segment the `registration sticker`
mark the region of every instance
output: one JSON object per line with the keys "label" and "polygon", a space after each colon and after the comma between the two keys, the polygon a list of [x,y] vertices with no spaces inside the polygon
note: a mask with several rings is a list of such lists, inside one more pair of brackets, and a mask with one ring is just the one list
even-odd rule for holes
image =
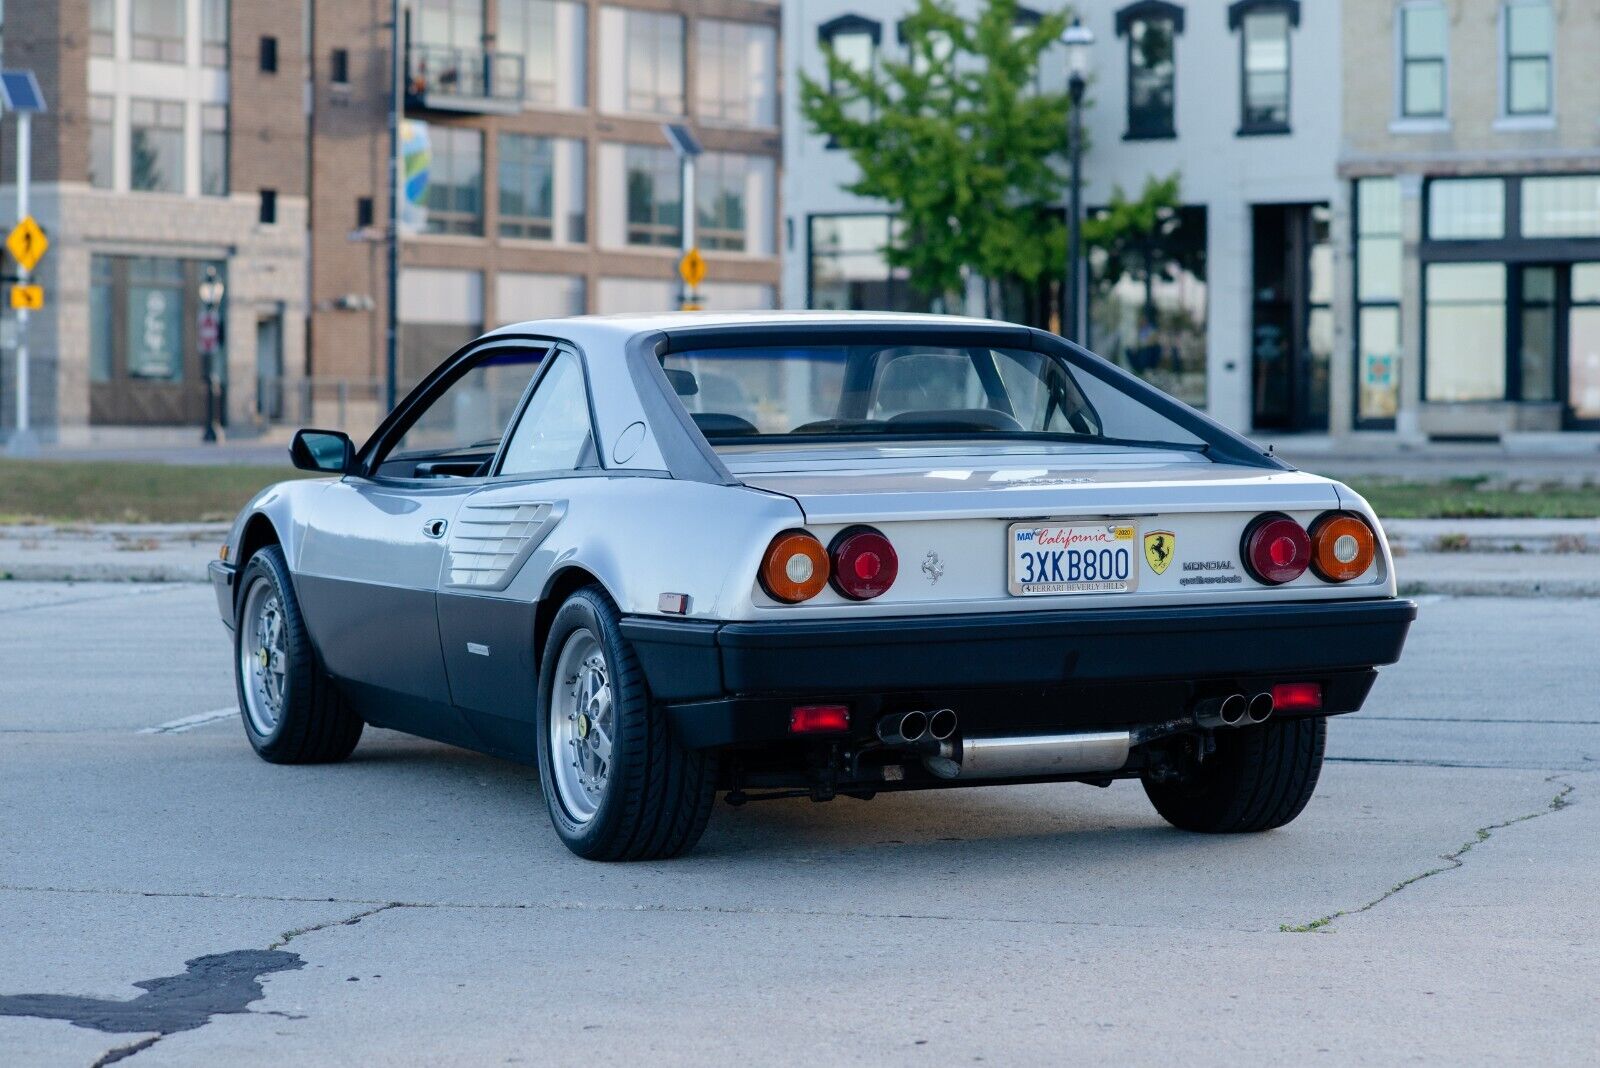
{"label": "registration sticker", "polygon": [[1013,524],[1008,530],[1009,590],[1012,596],[1106,594],[1133,592],[1137,585],[1137,530],[1132,523],[1061,524],[1033,522]]}

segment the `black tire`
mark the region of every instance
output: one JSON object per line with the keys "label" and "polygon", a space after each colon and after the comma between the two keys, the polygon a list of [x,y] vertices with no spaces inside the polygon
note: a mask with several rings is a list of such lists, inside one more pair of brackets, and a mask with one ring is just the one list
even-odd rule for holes
{"label": "black tire", "polygon": [[1309,802],[1318,781],[1324,757],[1327,726],[1325,717],[1273,720],[1263,725],[1216,732],[1216,750],[1181,780],[1166,782],[1144,781],[1145,791],[1158,812],[1169,824],[1184,830],[1206,833],[1255,833],[1281,827],[1295,819]]}
{"label": "black tire", "polygon": [[[268,545],[251,556],[239,575],[235,605],[234,670],[237,694],[246,735],[257,754],[266,761],[279,764],[303,764],[337,762],[349,756],[362,734],[364,723],[339,694],[318,663],[293,588],[287,563],[279,545]],[[283,628],[283,651],[287,665],[280,707],[274,724],[264,731],[251,718],[241,653],[246,631],[245,611],[251,600],[249,593],[256,584],[266,584],[277,597]]]}
{"label": "black tire", "polygon": [[[551,821],[562,842],[576,855],[593,860],[652,860],[673,857],[691,849],[703,834],[713,806],[716,782],[716,755],[683,747],[673,735],[664,710],[652,701],[634,651],[621,633],[619,611],[602,589],[594,585],[576,591],[556,610],[542,656],[537,716],[539,775]],[[553,761],[567,756],[556,754],[550,723],[558,662],[567,643],[584,631],[597,642],[604,656],[611,693],[611,757],[595,811],[585,819],[573,815],[562,799]]]}

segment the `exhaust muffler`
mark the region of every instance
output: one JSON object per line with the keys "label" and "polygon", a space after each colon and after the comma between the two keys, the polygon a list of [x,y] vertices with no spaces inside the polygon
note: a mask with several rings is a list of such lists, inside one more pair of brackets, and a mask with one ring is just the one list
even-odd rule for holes
{"label": "exhaust muffler", "polygon": [[969,736],[941,743],[941,754],[924,762],[932,774],[949,779],[1003,778],[1095,773],[1118,771],[1126,765],[1133,742],[1129,731],[1111,731],[1064,734],[981,737]]}

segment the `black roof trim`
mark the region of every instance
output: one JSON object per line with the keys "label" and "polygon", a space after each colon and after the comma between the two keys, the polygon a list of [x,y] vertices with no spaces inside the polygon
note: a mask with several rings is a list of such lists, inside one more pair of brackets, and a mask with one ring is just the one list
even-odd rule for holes
{"label": "black roof trim", "polygon": [[882,25],[878,21],[856,14],[845,14],[820,24],[817,31],[819,41],[829,42],[836,36],[853,33],[864,33],[870,36],[874,46],[881,44]]}
{"label": "black roof trim", "polygon": [[1300,0],[1236,0],[1228,7],[1228,23],[1230,30],[1238,30],[1245,16],[1260,11],[1281,11],[1287,14],[1291,27],[1298,27],[1300,19]]}
{"label": "black roof trim", "polygon": [[1135,20],[1154,20],[1165,19],[1171,21],[1175,33],[1183,33],[1185,26],[1185,12],[1183,7],[1167,0],[1137,0],[1115,12],[1115,31],[1118,36],[1125,36]]}

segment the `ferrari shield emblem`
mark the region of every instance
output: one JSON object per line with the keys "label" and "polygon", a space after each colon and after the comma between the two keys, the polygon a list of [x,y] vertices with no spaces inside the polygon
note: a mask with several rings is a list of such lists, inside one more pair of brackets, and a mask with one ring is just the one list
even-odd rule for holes
{"label": "ferrari shield emblem", "polygon": [[1175,535],[1169,531],[1152,531],[1144,535],[1144,551],[1147,562],[1154,573],[1160,575],[1166,571],[1175,554]]}

